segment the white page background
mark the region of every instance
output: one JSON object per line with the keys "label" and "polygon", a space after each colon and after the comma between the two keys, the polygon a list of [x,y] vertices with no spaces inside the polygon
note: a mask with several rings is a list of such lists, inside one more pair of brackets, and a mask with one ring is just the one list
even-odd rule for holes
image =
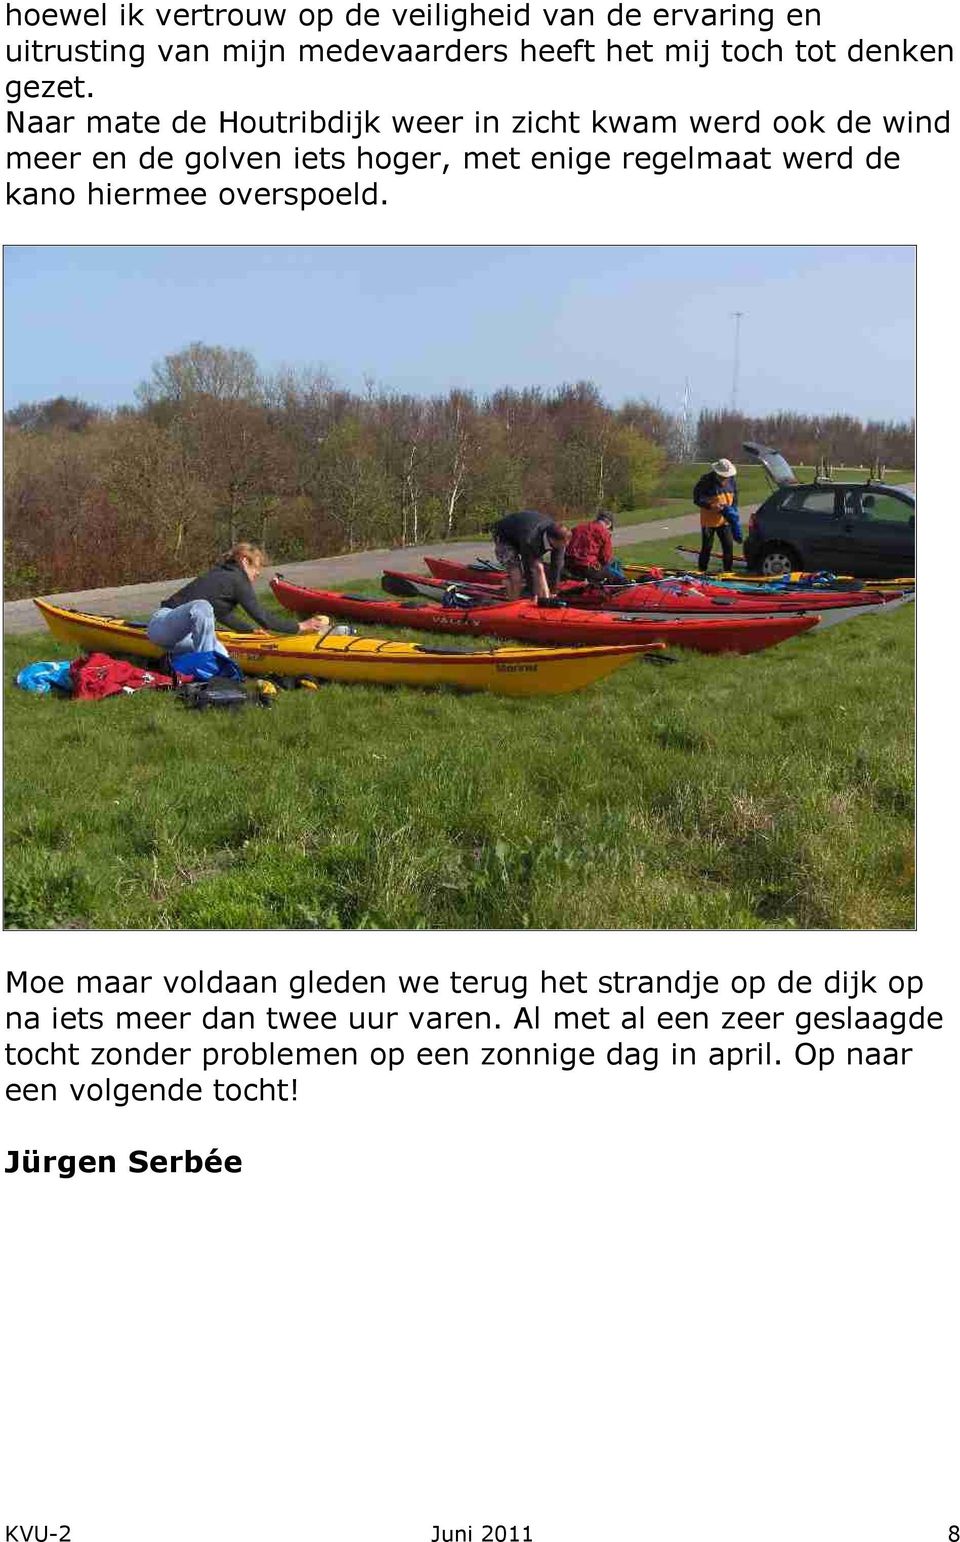
{"label": "white page background", "polygon": [[[428,1542],[440,1528],[529,1525],[535,1542],[687,1542],[708,1537],[750,1542],[943,1542],[960,1516],[957,1453],[956,1093],[954,835],[956,756],[952,576],[955,519],[955,158],[951,141],[906,142],[910,172],[813,178],[501,178],[493,185],[447,178],[438,203],[425,183],[378,211],[145,214],[72,210],[8,218],[7,242],[678,243],[915,243],[919,250],[919,421],[924,503],[920,640],[919,928],[916,934],[516,934],[6,935],[6,965],[33,971],[300,970],[683,970],[822,973],[840,967],[923,975],[928,1003],[948,1013],[945,1032],[921,1035],[909,1070],[712,1073],[314,1073],[289,1107],[3,1107],[3,1148],[98,1152],[210,1150],[243,1154],[243,1177],[213,1180],[110,1178],[3,1180],[4,1326],[0,1523],[70,1524],[72,1542],[188,1542],[292,1536],[344,1542]],[[431,107],[609,105],[620,110],[683,110],[705,92],[647,70],[524,70],[479,71],[341,72],[336,104]],[[940,106],[947,76],[837,68],[829,75],[792,69],[738,72],[745,105]],[[844,4],[842,32],[946,37],[945,9]],[[267,110],[263,76],[245,77],[243,110]],[[184,91],[160,78],[148,84],[177,110]],[[130,83],[130,107],[147,98],[143,70]],[[291,87],[287,109],[306,104],[307,84]],[[331,294],[317,294],[317,339]]]}

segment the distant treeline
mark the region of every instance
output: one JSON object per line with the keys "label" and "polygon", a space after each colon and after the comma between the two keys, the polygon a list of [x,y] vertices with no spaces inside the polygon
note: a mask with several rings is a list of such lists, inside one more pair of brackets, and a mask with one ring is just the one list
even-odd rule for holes
{"label": "distant treeline", "polygon": [[[668,460],[692,457],[689,426],[656,405],[637,400],[612,409],[589,382],[549,390],[504,388],[482,399],[465,390],[424,398],[369,387],[363,394],[342,390],[321,373],[263,375],[247,352],[196,344],[162,360],[137,392],[137,405],[106,412],[68,397],[21,405],[5,416],[5,585],[8,596],[184,575],[201,569],[239,538],[257,539],[277,562],[366,547],[413,544],[481,530],[512,507],[535,507],[569,519],[582,518],[605,506],[621,511],[655,502]],[[704,456],[737,455],[743,437],[770,438],[789,456],[808,461],[811,434],[836,461],[913,465],[912,427],[786,416],[761,422],[703,414],[699,449]]]}
{"label": "distant treeline", "polygon": [[838,467],[871,467],[878,462],[890,468],[911,469],[915,466],[915,423],[866,422],[840,415],[823,418],[784,412],[761,418],[751,418],[722,409],[700,413],[698,429],[699,453],[702,458],[713,460],[724,454],[736,459],[744,441],[764,443],[778,449],[792,464],[813,467],[823,462]]}

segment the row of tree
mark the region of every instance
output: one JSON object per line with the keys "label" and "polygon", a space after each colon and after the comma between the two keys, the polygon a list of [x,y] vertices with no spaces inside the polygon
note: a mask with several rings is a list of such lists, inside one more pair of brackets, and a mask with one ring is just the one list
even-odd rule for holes
{"label": "row of tree", "polygon": [[848,416],[821,417],[783,412],[761,418],[752,418],[727,410],[701,412],[698,428],[699,452],[704,459],[714,460],[722,455],[734,455],[745,441],[759,442],[776,447],[792,464],[814,467],[824,462],[839,467],[873,466],[878,463],[895,468],[912,468],[915,463],[915,431],[913,422],[862,421]]}
{"label": "row of tree", "polygon": [[[502,389],[483,399],[463,390],[427,398],[369,388],[361,394],[341,389],[320,373],[264,375],[246,351],[195,344],[157,363],[131,406],[107,413],[70,398],[22,405],[6,415],[6,588],[8,595],[184,575],[200,569],[239,538],[256,539],[280,562],[364,547],[413,544],[483,529],[511,507],[538,507],[568,520],[588,516],[601,507],[636,508],[655,500],[668,459],[676,457],[685,426],[649,402],[629,402],[613,410],[588,382],[554,389]],[[737,432],[704,450],[710,456],[735,452],[743,436]],[[912,464],[912,455],[883,449],[888,463]],[[700,426],[707,447],[714,414]]]}

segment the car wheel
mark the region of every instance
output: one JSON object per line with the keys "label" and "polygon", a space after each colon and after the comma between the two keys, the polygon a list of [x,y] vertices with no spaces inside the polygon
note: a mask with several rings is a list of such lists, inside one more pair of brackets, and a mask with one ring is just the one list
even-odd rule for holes
{"label": "car wheel", "polygon": [[792,549],[784,545],[774,544],[765,548],[760,561],[760,572],[767,577],[781,577],[801,568],[801,562],[797,553]]}

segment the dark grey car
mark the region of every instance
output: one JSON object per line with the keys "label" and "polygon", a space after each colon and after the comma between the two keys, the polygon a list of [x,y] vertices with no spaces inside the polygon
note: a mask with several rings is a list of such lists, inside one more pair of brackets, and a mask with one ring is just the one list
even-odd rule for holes
{"label": "dark grey car", "polygon": [[746,443],[743,448],[750,458],[762,464],[778,487],[751,517],[743,551],[751,570],[772,576],[793,570],[814,571],[825,570],[866,578],[913,576],[915,572],[915,497],[905,489],[873,481],[799,483],[782,455],[769,447]]}

